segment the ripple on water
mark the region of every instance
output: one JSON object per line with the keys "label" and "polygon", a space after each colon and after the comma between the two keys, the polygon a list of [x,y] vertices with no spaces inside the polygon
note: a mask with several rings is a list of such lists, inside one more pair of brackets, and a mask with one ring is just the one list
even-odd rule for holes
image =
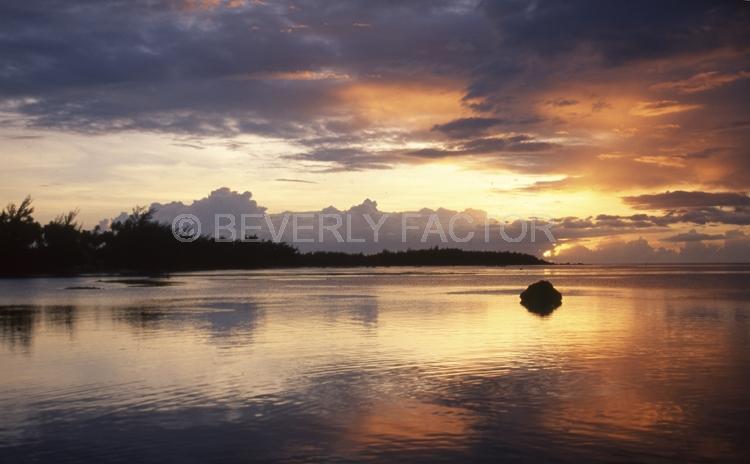
{"label": "ripple on water", "polygon": [[[0,281],[0,461],[75,462],[138,462],[353,461],[594,461],[739,460],[749,454],[746,419],[750,412],[750,334],[744,284],[748,268],[640,268],[561,267],[552,269],[373,270],[239,272],[182,274],[169,280],[181,285],[139,286],[93,278]],[[518,293],[530,282],[550,278],[564,293],[564,306],[541,320],[518,305]],[[71,291],[65,287],[102,286],[98,291]]]}

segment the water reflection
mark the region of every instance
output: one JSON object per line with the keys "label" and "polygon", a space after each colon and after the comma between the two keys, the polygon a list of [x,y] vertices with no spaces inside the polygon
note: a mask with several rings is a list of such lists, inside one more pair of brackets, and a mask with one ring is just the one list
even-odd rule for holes
{"label": "water reflection", "polygon": [[317,296],[319,303],[333,321],[339,320],[342,316],[350,318],[350,320],[359,324],[364,328],[368,328],[372,329],[376,327],[378,320],[378,301],[376,295],[345,295],[326,294]]}
{"label": "water reflection", "polygon": [[524,302],[519,303],[527,309],[527,311],[541,317],[546,317],[552,314],[555,310],[559,308],[562,304],[557,302],[549,304],[536,304]]}
{"label": "water reflection", "polygon": [[256,303],[245,301],[221,301],[209,302],[200,299],[194,300],[188,299],[172,303],[164,302],[158,304],[120,307],[110,310],[114,322],[125,324],[141,336],[148,336],[160,332],[200,333],[225,347],[251,343],[252,333],[258,326],[263,316],[263,311]]}
{"label": "water reflection", "polygon": [[170,316],[174,316],[174,314],[167,313],[158,307],[136,306],[132,307],[117,308],[112,310],[112,316],[114,321],[118,322],[122,322],[139,331],[151,330],[155,330],[161,327],[163,320]]}
{"label": "water reflection", "polygon": [[26,305],[1,305],[0,310],[0,341],[12,350],[17,349],[27,352],[32,346],[35,333],[38,325],[42,324],[51,331],[61,330],[73,337],[76,320],[76,308],[71,305],[38,306]]}
{"label": "water reflection", "polygon": [[27,349],[30,347],[33,333],[36,323],[38,310],[30,306],[0,306],[0,340],[12,349],[20,348]]}
{"label": "water reflection", "polygon": [[70,336],[73,336],[76,322],[76,310],[75,306],[69,305],[63,305],[59,306],[55,306],[47,307],[43,310],[45,322],[49,324],[53,327],[64,329]]}
{"label": "water reflection", "polygon": [[435,456],[440,456],[444,459],[450,455],[466,453],[465,446],[467,436],[472,433],[473,420],[464,409],[408,399],[380,401],[360,412],[348,426],[344,439],[345,444],[342,448],[342,453],[350,452],[353,457],[358,455],[383,458],[402,459],[406,456],[411,460],[424,459],[440,460]]}
{"label": "water reflection", "polygon": [[[644,269],[557,268],[550,270],[417,270],[392,274],[392,270],[185,274],[174,278],[180,286],[132,286],[116,282],[100,282],[101,291],[69,291],[66,287],[91,285],[97,278],[0,281],[0,411],[0,462],[107,462],[386,461],[409,462],[518,460],[523,461],[739,461],[750,452],[747,440],[750,378],[750,306],[733,272],[745,275],[746,269],[705,267],[681,273],[670,267],[638,277]],[[518,288],[550,275],[565,293],[565,309],[542,319],[518,306]],[[711,298],[706,298],[699,275],[711,283]]]}

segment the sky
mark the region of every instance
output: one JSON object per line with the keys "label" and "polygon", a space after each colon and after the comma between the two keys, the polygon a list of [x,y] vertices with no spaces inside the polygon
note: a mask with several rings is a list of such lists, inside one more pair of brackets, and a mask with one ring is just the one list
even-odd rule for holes
{"label": "sky", "polygon": [[171,211],[190,211],[194,204],[237,205],[238,211],[259,206],[269,213],[373,207],[382,212],[433,211],[480,211],[500,221],[509,217],[542,218],[555,224],[556,244],[534,251],[562,261],[750,261],[750,152],[750,1],[477,1],[45,0],[0,2],[0,201],[4,205],[32,195],[41,222],[76,207],[86,228],[138,205],[171,205]]}

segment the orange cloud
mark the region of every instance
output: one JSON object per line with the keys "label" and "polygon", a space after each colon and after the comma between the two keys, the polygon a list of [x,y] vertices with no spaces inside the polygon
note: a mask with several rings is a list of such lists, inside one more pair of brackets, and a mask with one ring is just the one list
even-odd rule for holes
{"label": "orange cloud", "polygon": [[701,107],[701,105],[682,104],[676,101],[670,100],[660,100],[658,101],[642,101],[637,103],[630,111],[632,115],[644,117],[653,117],[696,109]]}
{"label": "orange cloud", "polygon": [[634,161],[641,163],[659,165],[657,166],[674,167],[685,167],[685,160],[681,157],[666,156],[662,155],[652,156],[647,155],[645,156],[641,156],[634,158]]}
{"label": "orange cloud", "polygon": [[438,123],[464,116],[470,115],[470,111],[461,103],[465,92],[459,83],[451,81],[435,81],[414,83],[400,82],[362,82],[343,88],[338,95],[344,105],[363,118],[373,122],[396,126],[406,125],[411,127],[426,128]]}

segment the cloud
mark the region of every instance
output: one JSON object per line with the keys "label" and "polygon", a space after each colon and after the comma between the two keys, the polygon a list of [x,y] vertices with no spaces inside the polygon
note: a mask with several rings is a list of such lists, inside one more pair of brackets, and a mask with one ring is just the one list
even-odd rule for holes
{"label": "cloud", "polygon": [[387,152],[383,153],[368,151],[368,148],[350,147],[330,147],[322,146],[311,151],[292,155],[284,155],[285,158],[291,160],[308,161],[322,164],[326,166],[318,170],[322,172],[354,171],[378,169],[391,169],[394,163],[398,162],[399,157],[398,153]]}
{"label": "cloud", "polygon": [[690,242],[712,240],[720,240],[726,238],[726,236],[722,234],[709,234],[696,232],[696,229],[691,229],[689,232],[677,234],[663,239],[664,241],[671,242]]}
{"label": "cloud", "polygon": [[491,155],[501,153],[520,153],[539,152],[549,150],[555,148],[555,144],[537,140],[532,136],[523,134],[510,137],[495,137],[479,138],[448,145],[443,148],[429,148],[407,152],[403,155],[412,157],[425,158],[437,158],[456,157],[474,155]]}
{"label": "cloud", "polygon": [[301,179],[285,178],[279,178],[275,179],[278,182],[297,183],[312,184],[317,184],[317,182],[306,180]]}
{"label": "cloud", "polygon": [[[294,244],[300,251],[340,251],[354,253],[372,253],[387,250],[425,249],[437,246],[478,250],[499,250],[523,252],[540,256],[552,247],[555,236],[550,233],[551,225],[543,221],[534,221],[538,228],[528,219],[513,218],[510,222],[489,218],[485,211],[473,209],[458,211],[444,208],[386,212],[379,209],[377,202],[369,199],[346,209],[339,209],[331,206],[315,211],[291,211],[270,213],[253,199],[250,192],[239,192],[223,187],[211,192],[208,196],[192,202],[153,203],[151,207],[156,211],[154,217],[159,222],[170,225],[178,215],[193,214],[200,220],[202,234],[213,236],[232,237],[230,230],[234,230],[237,238],[241,237],[243,216],[245,215],[246,234],[269,240],[276,240]],[[125,220],[126,212],[102,224]],[[299,225],[296,234],[294,227],[295,222]],[[222,227],[232,224],[229,230]]]}
{"label": "cloud", "polygon": [[291,81],[307,81],[330,80],[350,80],[351,76],[331,70],[320,69],[322,70],[306,70],[286,72],[262,72],[232,77],[238,80],[249,79]]}
{"label": "cloud", "polygon": [[729,206],[746,206],[750,205],[750,198],[745,193],[737,192],[713,192],[691,191],[667,191],[667,192],[655,194],[647,194],[623,197],[623,201],[630,206],[639,209],[660,209],[691,208]]}
{"label": "cloud", "polygon": [[485,135],[490,129],[503,123],[503,119],[493,118],[487,118],[474,117],[470,118],[463,118],[454,120],[447,123],[435,125],[431,130],[440,132],[450,137],[457,138],[464,138],[475,137],[481,135]]}
{"label": "cloud", "polygon": [[559,251],[554,258],[556,262],[578,262],[595,264],[600,263],[740,263],[750,261],[750,236],[740,233],[724,241],[723,245],[707,245],[700,241],[688,241],[685,246],[676,250],[653,246],[646,240],[642,238],[630,241],[616,240],[607,241],[592,249],[584,246],[576,246]]}
{"label": "cloud", "polygon": [[350,171],[380,169],[390,169],[400,164],[419,164],[444,159],[471,159],[494,163],[494,167],[505,165],[509,167],[530,170],[532,165],[542,165],[547,152],[557,148],[556,144],[538,140],[533,135],[520,134],[507,137],[494,137],[472,138],[447,142],[431,142],[428,147],[415,149],[397,148],[378,150],[367,145],[356,143],[352,146],[344,147],[322,143],[310,151],[285,156],[286,159],[319,163],[326,165],[322,172]]}
{"label": "cloud", "polygon": [[653,235],[662,235],[670,232],[674,235],[659,239],[670,243],[686,241],[714,240],[720,238],[729,238],[731,235],[701,234],[694,231],[680,231],[687,225],[709,225],[722,227],[727,226],[745,226],[750,225],[750,209],[742,208],[728,210],[713,207],[685,210],[670,210],[660,215],[638,214],[624,215],[602,214],[582,218],[573,216],[552,218],[547,221],[553,225],[555,237],[560,241],[569,243],[591,238],[616,237],[648,234]]}
{"label": "cloud", "polygon": [[[203,234],[214,235],[217,230],[216,215],[220,215],[219,226],[233,223],[233,229],[239,238],[244,214],[247,234],[292,243],[302,251],[334,251],[374,253],[385,249],[396,250],[427,248],[436,246],[478,250],[501,250],[523,252],[540,256],[557,246],[556,261],[562,262],[738,262],[749,256],[750,240],[743,229],[725,230],[718,234],[685,229],[684,224],[750,225],[750,213],[723,212],[724,216],[694,216],[690,213],[677,213],[669,211],[662,215],[634,214],[629,216],[601,214],[584,218],[571,216],[556,218],[492,218],[486,211],[475,209],[455,210],[444,208],[426,208],[404,211],[382,211],[375,200],[366,199],[359,204],[343,209],[330,206],[318,210],[271,212],[257,203],[250,192],[239,192],[223,187],[213,191],[206,197],[190,202],[154,203],[150,206],[156,210],[155,219],[168,225],[180,214],[193,214],[199,218]],[[578,244],[593,239],[601,242],[593,248]],[[628,236],[650,236],[649,240],[621,240]],[[301,228],[295,236],[293,225],[296,220]],[[220,234],[229,237],[227,229],[219,228]],[[127,214],[123,213],[111,222],[125,219]],[[674,244],[683,244],[682,248],[674,249]],[[653,245],[660,242],[670,248]],[[705,215],[706,211],[700,208],[699,213]]]}
{"label": "cloud", "polygon": [[750,225],[750,208],[742,206],[729,209],[723,209],[719,207],[709,207],[687,208],[668,210],[662,215],[633,214],[628,216],[616,215],[598,215],[596,219],[604,219],[622,221],[634,221],[652,226],[665,226],[677,224],[698,224],[702,225],[711,224],[742,225]]}
{"label": "cloud", "polygon": [[745,206],[740,206],[730,210],[726,210],[718,207],[705,207],[693,209],[671,211],[662,218],[662,221],[672,223],[716,224],[746,225],[750,225],[750,208]]}
{"label": "cloud", "polygon": [[[661,2],[657,5],[647,2],[604,4],[595,0],[575,0],[561,4],[553,0],[541,0],[532,4],[519,0],[503,2],[486,2],[485,7],[490,18],[494,20],[506,46],[514,46],[526,51],[532,50],[540,55],[550,57],[571,52],[581,47],[588,47],[612,66],[640,59],[653,59],[710,49],[721,43],[741,46],[748,33],[742,28],[747,18],[747,12],[738,4],[719,5],[697,1],[684,2],[675,0]],[[629,40],[622,40],[625,33],[629,33]]]}
{"label": "cloud", "polygon": [[241,193],[230,189],[226,187],[222,187],[213,191],[206,197],[193,201],[189,204],[177,201],[164,204],[158,203],[153,203],[149,206],[155,210],[154,218],[160,222],[170,224],[178,215],[185,214],[195,215],[201,223],[203,233],[210,233],[216,229],[216,214],[226,213],[239,217],[243,214],[262,214],[266,213],[266,208],[258,205],[256,201],[252,199],[252,192],[246,191]]}
{"label": "cloud", "polygon": [[639,156],[634,158],[634,161],[641,163],[647,164],[651,164],[659,166],[672,167],[685,167],[685,162],[684,157],[679,155],[675,156],[655,155],[657,156],[649,155],[644,156]]}
{"label": "cloud", "polygon": [[552,100],[545,102],[549,105],[559,107],[571,106],[575,105],[579,103],[578,101],[574,99],[558,98],[559,99]]}
{"label": "cloud", "polygon": [[638,102],[636,106],[631,109],[631,114],[638,116],[647,117],[663,116],[668,114],[691,110],[700,108],[700,105],[682,104],[676,101],[668,100],[662,100],[658,101],[650,101]]}
{"label": "cloud", "polygon": [[650,89],[657,90],[674,90],[686,93],[693,93],[706,91],[731,83],[740,79],[744,79],[750,77],[750,72],[746,71],[741,71],[733,73],[724,73],[717,71],[710,71],[697,74],[686,79],[664,82],[652,85]]}
{"label": "cloud", "polygon": [[[282,140],[298,149],[282,157],[291,170],[325,172],[377,170],[451,160],[473,169],[567,176],[569,189],[621,189],[674,186],[676,178],[706,188],[743,188],[750,185],[746,104],[735,95],[747,93],[748,80],[741,69],[750,40],[749,13],[743,2],[600,2],[592,0],[475,2],[418,0],[413,2],[285,1],[269,2],[206,0],[101,1],[9,0],[0,3],[4,34],[0,35],[0,105],[3,123],[23,128],[85,133],[141,132],[233,138],[250,134],[266,140]],[[682,154],[722,145],[725,151],[697,163],[680,163]],[[633,153],[632,158],[605,162],[595,157],[613,151]],[[655,117],[674,128],[668,137],[643,117]],[[680,92],[680,98],[661,95],[666,91]],[[208,161],[212,150],[203,150]]]}

